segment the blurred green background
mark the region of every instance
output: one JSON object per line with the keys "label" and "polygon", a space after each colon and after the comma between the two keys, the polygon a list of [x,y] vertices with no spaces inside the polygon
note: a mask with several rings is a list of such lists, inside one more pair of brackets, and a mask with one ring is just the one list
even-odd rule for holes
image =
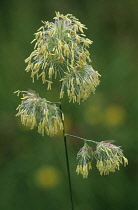
{"label": "blurred green background", "polygon": [[47,136],[42,137],[36,130],[31,131],[20,124],[20,119],[15,117],[16,109],[21,100],[12,93],[16,90],[27,90],[31,88],[47,99],[56,102],[58,93],[56,86],[50,91],[46,91],[46,86],[41,84],[41,81],[37,81],[33,84],[29,73],[24,72],[25,66],[24,59],[27,58],[33,49],[33,45],[29,43],[34,39],[33,35],[42,24],[40,20],[45,20],[52,21],[56,10],[64,14],[71,13],[87,26],[88,30],[85,31],[87,37],[94,41],[90,49],[93,68],[98,71],[102,75],[100,86],[96,89],[96,94],[80,105],[69,103],[67,99],[63,99],[63,107],[65,115],[65,125],[68,133],[91,139],[98,141],[103,140],[112,139],[116,140],[116,145],[121,145],[124,151],[125,156],[129,159],[129,164],[125,169],[122,165],[120,172],[112,173],[108,176],[101,176],[95,167],[90,171],[88,179],[84,179],[75,173],[77,163],[76,159],[76,155],[82,145],[80,140],[68,138],[68,148],[75,210],[125,210],[136,209],[137,203],[136,187],[138,174],[136,168],[138,161],[136,158],[137,152],[137,132],[136,128],[137,104],[137,73],[136,69],[137,59],[137,51],[138,47],[137,43],[138,33],[137,25],[138,19],[138,2],[127,0],[117,1],[105,0],[27,0],[2,0],[0,8],[1,19],[0,23],[1,35],[0,66],[1,71],[0,84],[0,94],[1,99],[0,110],[0,210],[70,210],[70,206],[65,154],[63,140],[61,135],[51,138]]}

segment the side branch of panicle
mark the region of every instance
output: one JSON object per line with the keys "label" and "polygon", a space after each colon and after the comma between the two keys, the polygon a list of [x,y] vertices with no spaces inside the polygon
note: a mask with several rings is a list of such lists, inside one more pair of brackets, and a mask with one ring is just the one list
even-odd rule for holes
{"label": "side branch of panicle", "polygon": [[47,135],[52,136],[56,134],[60,129],[63,130],[63,125],[61,117],[61,112],[59,108],[53,103],[48,101],[44,98],[40,98],[38,94],[34,91],[33,90],[29,90],[27,91],[17,91],[14,93],[17,93],[19,95],[21,92],[23,95],[21,103],[17,108],[18,112],[16,115],[17,116],[21,116],[21,120],[22,124],[23,124],[31,129],[32,129],[37,126],[38,128],[38,133],[39,131],[43,136],[46,131]]}
{"label": "side branch of panicle", "polygon": [[[87,178],[89,170],[92,169],[92,163],[93,159],[96,159],[96,166],[100,173],[100,175],[107,175],[111,172],[115,172],[115,171],[120,169],[120,165],[124,165],[125,167],[128,163],[128,159],[124,156],[122,149],[120,147],[113,144],[113,140],[108,140],[99,142],[96,142],[96,146],[97,145],[95,150],[89,146],[86,142],[86,140],[84,140],[84,145],[80,150],[77,155],[78,164],[76,170],[77,174],[81,174],[83,177],[83,178]],[[82,139],[83,141],[83,138],[79,138]]]}

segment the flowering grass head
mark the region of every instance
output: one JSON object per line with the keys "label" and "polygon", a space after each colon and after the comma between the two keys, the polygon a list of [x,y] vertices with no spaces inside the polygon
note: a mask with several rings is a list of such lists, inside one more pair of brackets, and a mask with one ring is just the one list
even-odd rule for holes
{"label": "flowering grass head", "polygon": [[61,79],[62,83],[60,94],[61,99],[62,98],[64,94],[64,89],[66,89],[70,101],[77,102],[80,104],[80,102],[85,100],[89,97],[92,92],[95,93],[95,90],[99,83],[100,82],[98,76],[99,76],[98,72],[93,69],[92,66],[88,65],[84,65],[82,66],[77,66],[76,69],[69,73],[66,73],[65,71],[65,75],[63,79]]}
{"label": "flowering grass head", "polygon": [[[60,97],[62,98],[64,94],[63,93],[64,86],[67,86],[69,100],[75,102],[79,102],[80,104],[80,99],[85,100],[95,89],[99,82],[98,78],[99,74],[93,70],[91,66],[87,64],[91,62],[89,51],[87,49],[91,43],[92,45],[92,41],[85,37],[83,30],[87,28],[82,24],[74,16],[70,14],[64,15],[56,11],[56,17],[54,18],[54,22],[42,21],[43,25],[35,34],[35,39],[31,42],[35,42],[34,51],[30,55],[25,61],[27,64],[26,71],[29,72],[31,71],[31,76],[34,83],[34,78],[42,77],[42,83],[48,83],[48,89],[50,89],[53,82],[53,77],[55,78],[58,76],[63,83],[61,92],[60,93]],[[93,77],[96,78],[98,79],[93,79]],[[76,82],[71,82],[74,80]]]}
{"label": "flowering grass head", "polygon": [[84,145],[77,154],[78,164],[76,170],[77,174],[82,174],[83,178],[87,178],[88,177],[88,173],[91,168],[92,170],[92,166],[91,164],[93,157],[93,150],[85,141]]}
{"label": "flowering grass head", "polygon": [[47,135],[52,136],[58,132],[58,128],[59,129],[63,130],[63,125],[61,117],[61,112],[59,108],[55,104],[48,101],[44,98],[40,98],[38,94],[34,91],[33,90],[29,90],[27,91],[15,91],[19,94],[18,95],[22,92],[23,96],[21,104],[17,107],[18,113],[17,112],[16,116],[21,116],[21,120],[22,124],[23,124],[31,129],[32,129],[37,126],[38,126],[38,133],[39,131],[43,136],[46,131]]}
{"label": "flowering grass head", "polygon": [[114,141],[110,140],[107,140],[109,141],[103,141],[98,144],[94,155],[97,161],[97,166],[96,164],[98,171],[99,169],[100,174],[108,175],[110,171],[111,172],[115,172],[116,168],[117,169],[119,170],[120,164],[124,164],[125,167],[128,163],[128,162],[127,158],[124,155],[121,148],[111,143]]}
{"label": "flowering grass head", "polygon": [[[60,88],[59,99],[63,98],[66,91],[70,102],[75,102],[80,103],[87,99],[96,89],[100,82],[99,77],[101,76],[98,72],[94,70],[90,64],[91,61],[88,49],[92,42],[91,40],[86,37],[83,31],[86,27],[78,21],[79,20],[70,14],[64,15],[57,12],[53,22],[43,21],[42,20],[43,26],[39,28],[32,43],[35,43],[34,50],[25,61],[27,64],[26,71],[31,73],[32,79],[34,83],[35,78],[42,78],[42,83],[47,83],[47,89],[50,90],[54,79],[58,79],[60,83]],[[93,140],[89,140],[65,133],[64,120],[64,116],[62,113],[61,99],[58,103],[60,104],[58,108],[55,103],[46,100],[45,98],[41,98],[36,92],[32,90],[26,91],[16,91],[17,95],[22,94],[21,103],[17,108],[18,112],[15,116],[20,116],[22,124],[23,124],[31,129],[38,127],[38,132],[44,135],[44,133],[50,136],[57,134],[58,130],[62,130],[65,146],[66,158],[70,189],[71,194],[71,184],[67,149],[66,138],[68,136],[79,138],[84,141],[84,145],[77,154],[78,164],[76,170],[77,174],[81,174],[83,178],[87,178],[89,172],[92,168],[92,161],[94,157],[96,160],[96,166],[100,173],[101,174],[107,175],[111,172],[115,172],[115,170],[119,168],[122,163],[125,167],[128,163],[128,160],[124,155],[121,148],[112,144],[112,140],[99,142]],[[44,174],[45,170],[40,171],[37,177],[41,184],[47,186]],[[97,145],[95,152],[86,142],[88,141]],[[73,208],[73,202],[72,204],[72,210]],[[72,203],[72,196],[71,201]]]}

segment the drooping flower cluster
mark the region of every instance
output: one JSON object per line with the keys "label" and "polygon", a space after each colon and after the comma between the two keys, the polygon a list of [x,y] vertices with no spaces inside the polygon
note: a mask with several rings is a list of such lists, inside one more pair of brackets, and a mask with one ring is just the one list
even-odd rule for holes
{"label": "drooping flower cluster", "polygon": [[101,175],[107,175],[111,172],[115,172],[116,168],[117,169],[119,170],[120,164],[124,164],[125,167],[128,163],[128,160],[124,155],[121,148],[112,144],[113,141],[109,140],[110,141],[103,141],[98,143],[95,151],[89,146],[85,143],[84,145],[78,153],[77,155],[78,163],[77,168],[76,170],[77,174],[82,174],[83,178],[87,178],[88,174],[88,171],[92,168],[91,166],[93,158],[95,158],[97,162],[96,165],[96,166],[99,171]]}
{"label": "drooping flower cluster", "polygon": [[98,74],[99,76],[98,72],[94,71],[91,65],[84,65],[79,69],[74,69],[69,75],[67,72],[62,80],[63,81],[61,89],[60,96],[62,98],[64,94],[64,88],[68,89],[67,90],[67,93],[70,100],[71,101],[80,103],[82,98],[82,101],[86,100],[90,95],[93,91],[94,94],[95,90],[95,89],[99,83]]}
{"label": "drooping flower cluster", "polygon": [[23,124],[31,129],[32,129],[37,126],[38,126],[38,132],[44,135],[45,132],[50,136],[56,135],[59,129],[63,130],[63,125],[61,117],[63,114],[61,116],[61,112],[59,108],[55,104],[48,101],[44,98],[40,98],[38,94],[35,91],[31,90],[27,90],[29,91],[18,91],[14,92],[19,94],[18,95],[22,92],[23,96],[21,104],[17,107],[18,113],[17,112],[16,116],[21,116],[21,120],[22,124]]}
{"label": "drooping flower cluster", "polygon": [[119,170],[120,164],[124,164],[125,167],[128,163],[128,162],[127,158],[124,155],[121,148],[112,144],[113,141],[109,140],[110,141],[103,141],[98,144],[95,153],[95,157],[97,161],[97,162],[96,166],[100,173],[102,176],[102,174],[107,175],[110,173],[108,172],[115,172],[116,168],[117,169]]}
{"label": "drooping flower cluster", "polygon": [[37,78],[42,77],[42,83],[48,83],[48,89],[51,89],[51,85],[53,82],[53,77],[55,78],[58,76],[62,82],[60,97],[62,98],[64,94],[64,89],[67,89],[68,96],[70,101],[77,102],[79,103],[89,97],[90,93],[95,91],[95,89],[99,83],[98,75],[100,76],[97,71],[93,70],[92,66],[88,65],[91,61],[89,56],[89,52],[87,49],[92,42],[92,41],[85,37],[83,30],[87,28],[77,20],[75,17],[70,14],[64,16],[58,12],[57,12],[53,22],[44,21],[41,23],[45,24],[35,33],[35,39],[31,42],[36,42],[34,47],[34,51],[30,55],[25,61],[27,64],[26,70],[27,72],[31,71],[31,76],[34,82],[35,75]]}
{"label": "drooping flower cluster", "polygon": [[92,166],[91,164],[93,157],[93,149],[85,142],[84,146],[83,146],[77,154],[78,164],[76,170],[77,174],[82,174],[83,178],[87,178],[88,177],[88,173],[91,168],[92,170]]}

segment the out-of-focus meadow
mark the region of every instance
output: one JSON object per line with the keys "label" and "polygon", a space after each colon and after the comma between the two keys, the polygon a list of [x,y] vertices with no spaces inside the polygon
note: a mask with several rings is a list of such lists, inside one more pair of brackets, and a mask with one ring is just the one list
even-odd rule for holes
{"label": "out-of-focus meadow", "polygon": [[75,206],[75,210],[125,210],[136,209],[137,196],[136,191],[137,178],[138,174],[136,168],[138,162],[136,158],[137,152],[136,107],[137,109],[137,71],[136,67],[137,61],[137,43],[138,33],[137,29],[138,15],[138,2],[134,1],[122,0],[113,1],[107,0],[63,0],[30,0],[26,1],[16,0],[2,0],[0,8],[1,19],[0,23],[1,33],[1,44],[0,69],[1,73],[0,82],[0,96],[1,100],[0,109],[0,210],[69,210],[70,206],[67,175],[64,146],[61,133],[54,138],[46,136],[42,137],[36,130],[31,131],[22,125],[19,118],[15,117],[16,109],[21,100],[12,93],[16,90],[27,90],[31,88],[50,101],[58,101],[58,92],[57,83],[50,92],[46,90],[46,85],[41,85],[41,80],[34,83],[33,84],[29,73],[24,72],[25,66],[24,59],[27,58],[33,49],[33,47],[30,43],[34,38],[34,34],[38,28],[42,25],[41,20],[46,20],[51,21],[55,15],[55,11],[59,11],[65,15],[70,12],[89,28],[85,32],[88,38],[94,41],[90,49],[93,68],[98,71],[102,75],[100,84],[97,88],[96,93],[80,105],[69,103],[66,97],[63,101],[63,106],[65,117],[65,125],[68,133],[91,139],[98,141],[103,140],[112,139],[116,140],[115,144],[122,147],[125,155],[129,161],[129,165],[126,167],[121,166],[120,170],[107,176],[101,176],[94,165],[92,171],[90,171],[88,179],[84,179],[75,173],[77,162],[76,155],[82,145],[80,140],[68,138],[69,159],[73,189],[73,198]]}

